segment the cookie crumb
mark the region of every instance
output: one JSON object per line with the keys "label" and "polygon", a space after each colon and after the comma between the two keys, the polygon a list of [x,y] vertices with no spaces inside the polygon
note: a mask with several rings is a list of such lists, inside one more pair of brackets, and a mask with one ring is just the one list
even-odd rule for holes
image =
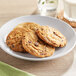
{"label": "cookie crumb", "polygon": [[28,43],[33,43],[30,41],[28,41]]}

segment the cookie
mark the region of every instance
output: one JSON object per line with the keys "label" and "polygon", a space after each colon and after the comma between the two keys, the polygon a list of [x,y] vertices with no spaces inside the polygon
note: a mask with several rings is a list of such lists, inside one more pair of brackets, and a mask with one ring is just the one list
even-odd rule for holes
{"label": "cookie", "polygon": [[39,37],[48,44],[53,46],[56,47],[64,47],[66,45],[67,41],[64,35],[63,35],[57,30],[51,27],[47,26],[40,26],[42,27],[38,28],[36,32]]}
{"label": "cookie", "polygon": [[6,39],[6,43],[10,49],[14,50],[12,51],[21,52],[25,52],[25,50],[22,45],[22,41],[23,33],[26,32],[23,28],[15,28],[14,30],[9,33]]}
{"label": "cookie", "polygon": [[29,31],[24,33],[22,41],[22,44],[25,50],[31,54],[38,57],[47,57],[53,55],[53,54],[55,50],[56,49],[52,47],[45,43],[41,40],[39,39],[35,32],[36,31],[33,31],[29,30]]}
{"label": "cookie", "polygon": [[22,23],[15,27],[18,28],[16,27],[21,27],[35,31],[38,27],[39,28],[40,25],[35,23],[29,22],[25,22],[27,23]]}

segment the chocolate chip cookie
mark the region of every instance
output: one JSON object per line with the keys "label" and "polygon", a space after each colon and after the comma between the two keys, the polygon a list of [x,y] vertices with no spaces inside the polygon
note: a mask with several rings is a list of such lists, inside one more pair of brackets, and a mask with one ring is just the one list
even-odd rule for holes
{"label": "chocolate chip cookie", "polygon": [[14,30],[9,33],[6,39],[6,43],[8,46],[9,48],[10,46],[10,49],[14,50],[12,51],[21,52],[26,52],[22,45],[22,41],[23,33],[26,32],[25,29],[21,28],[15,28]]}
{"label": "chocolate chip cookie", "polygon": [[27,23],[22,23],[17,26],[16,29],[18,27],[22,27],[28,29],[35,31],[36,29],[40,27],[40,25],[32,22],[25,22]]}
{"label": "chocolate chip cookie", "polygon": [[64,35],[63,35],[57,30],[51,27],[47,26],[40,26],[42,27],[38,28],[36,32],[39,37],[48,44],[53,46],[56,47],[64,47],[66,45],[67,41]]}
{"label": "chocolate chip cookie", "polygon": [[25,50],[31,54],[38,57],[45,57],[53,55],[53,54],[55,50],[55,48],[50,46],[42,41],[43,40],[39,39],[35,32],[36,31],[29,30],[29,31],[24,33],[23,35],[22,44]]}

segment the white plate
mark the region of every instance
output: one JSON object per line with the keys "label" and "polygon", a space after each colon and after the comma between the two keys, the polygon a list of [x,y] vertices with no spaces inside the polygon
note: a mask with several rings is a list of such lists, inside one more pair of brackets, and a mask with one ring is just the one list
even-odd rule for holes
{"label": "white plate", "polygon": [[[76,37],[75,30],[74,32],[73,28],[66,23],[58,19],[50,17],[40,16],[35,15],[31,16],[24,16],[16,18],[10,21],[3,25],[0,29],[0,46],[4,51],[13,56],[18,58],[28,60],[35,61],[39,61],[50,60],[58,58],[65,55],[71,51],[75,45]],[[56,48],[56,50],[54,54],[52,56],[43,58],[38,58],[29,54],[25,54],[16,52],[13,51],[8,48],[5,42],[6,38],[6,37],[14,27],[18,25],[19,23],[23,23],[21,22],[33,22],[37,23],[41,25],[48,25],[57,29],[66,37],[68,42],[66,46],[62,48]]]}

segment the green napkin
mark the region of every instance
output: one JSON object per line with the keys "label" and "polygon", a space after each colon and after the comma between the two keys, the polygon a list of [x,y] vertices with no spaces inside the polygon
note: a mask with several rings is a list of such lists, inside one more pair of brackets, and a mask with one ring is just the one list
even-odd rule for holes
{"label": "green napkin", "polygon": [[22,71],[9,65],[0,61],[0,76],[36,76],[34,75],[33,75],[29,73]]}

